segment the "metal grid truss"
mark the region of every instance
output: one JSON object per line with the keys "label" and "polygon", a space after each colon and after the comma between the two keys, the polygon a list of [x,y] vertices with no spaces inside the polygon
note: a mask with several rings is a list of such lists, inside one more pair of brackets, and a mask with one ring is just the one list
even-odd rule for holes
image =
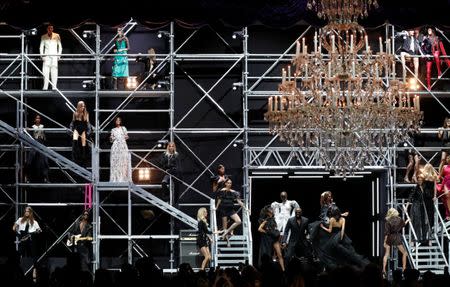
{"label": "metal grid truss", "polygon": [[[31,140],[26,133],[26,111],[38,112],[45,119],[59,128],[46,129],[47,133],[68,133],[68,127],[57,120],[29,104],[28,99],[35,98],[58,97],[63,100],[68,111],[74,111],[74,104],[70,99],[81,97],[95,99],[93,123],[95,134],[92,144],[92,170],[85,174],[94,187],[94,240],[93,245],[95,258],[93,266],[94,270],[100,267],[100,240],[119,239],[128,240],[128,260],[132,263],[133,251],[139,256],[145,256],[146,252],[134,240],[149,238],[146,234],[132,234],[131,223],[124,227],[117,224],[122,233],[118,235],[105,235],[100,232],[101,215],[116,223],[113,217],[105,209],[107,196],[101,197],[101,190],[130,191],[127,202],[128,220],[130,220],[133,206],[141,204],[151,204],[184,221],[192,228],[194,223],[193,214],[188,215],[174,208],[174,192],[172,183],[169,202],[165,204],[150,196],[145,203],[134,203],[134,197],[145,197],[145,191],[160,186],[113,186],[100,181],[100,170],[108,168],[99,163],[100,153],[110,151],[100,148],[100,134],[108,133],[107,126],[117,114],[143,112],[147,113],[166,112],[170,115],[167,130],[129,130],[130,134],[155,135],[162,139],[174,140],[183,146],[202,168],[194,180],[187,182],[172,175],[172,180],[177,182],[182,188],[181,197],[187,192],[195,192],[204,200],[192,204],[196,206],[207,206],[213,215],[214,200],[196,187],[196,183],[206,175],[215,174],[211,168],[225,152],[238,140],[242,140],[242,188],[245,201],[250,207],[251,187],[249,180],[249,170],[263,168],[268,170],[291,169],[322,169],[317,150],[303,151],[284,146],[277,145],[277,136],[270,136],[267,128],[254,127],[250,125],[249,114],[251,109],[255,109],[251,101],[266,101],[267,97],[275,94],[274,89],[264,90],[267,83],[274,87],[273,82],[282,80],[277,71],[279,65],[289,63],[293,55],[292,51],[297,41],[313,30],[311,26],[305,28],[286,50],[280,54],[251,54],[248,47],[249,28],[243,28],[241,32],[242,51],[225,54],[182,54],[182,50],[199,31],[194,30],[175,48],[175,24],[171,22],[168,31],[169,50],[167,54],[157,54],[159,62],[157,69],[167,65],[169,69],[169,91],[141,91],[142,82],[133,91],[105,91],[100,88],[101,79],[100,66],[105,59],[115,55],[110,53],[115,42],[113,37],[103,47],[100,41],[101,26],[95,25],[95,43],[94,47],[88,43],[72,28],[70,32],[86,50],[87,54],[64,55],[62,61],[90,61],[95,63],[94,76],[66,76],[71,79],[91,79],[95,82],[94,91],[83,91],[79,90],[63,91],[57,88],[53,92],[30,90],[27,83],[34,77],[29,75],[29,68],[39,72],[37,77],[42,77],[42,70],[33,62],[41,55],[29,54],[25,34],[0,37],[17,38],[21,53],[1,55],[0,60],[9,64],[0,73],[0,100],[12,100],[16,105],[16,114],[15,129],[5,123],[1,125],[1,130],[15,136],[15,141],[0,146],[1,156],[8,152],[14,153],[15,183],[0,188],[9,201],[4,203],[11,206],[7,213],[15,206],[15,218],[19,216],[20,207],[25,204],[30,204],[23,195],[32,187],[70,187],[83,186],[86,182],[68,172],[77,173],[77,166],[53,151],[59,149],[40,146]],[[31,184],[24,183],[21,167],[24,163],[25,152],[28,147],[35,148],[47,155],[52,155],[57,167],[67,178],[67,183]],[[242,122],[238,122],[226,113],[227,109],[210,94],[227,76],[232,70],[240,67],[242,72],[241,87]],[[180,115],[175,109],[175,65],[180,68],[183,76],[202,93],[201,98],[192,103],[191,107],[176,121],[175,114]],[[228,128],[206,128],[182,127],[184,122],[202,102],[207,102],[232,126]],[[396,154],[401,148],[394,147],[386,149],[371,151],[371,164],[368,168],[387,168],[389,175],[389,204],[395,203],[395,189],[398,184],[396,178]],[[186,140],[184,136],[193,134],[200,136],[208,136],[216,134],[227,134],[231,137],[223,149],[216,152],[212,159],[204,160]],[[230,63],[228,68],[211,86],[206,87],[185,69],[182,64],[187,62],[200,62],[213,65],[218,62]],[[169,108],[162,110],[136,110],[128,107],[133,100],[144,97],[169,97]],[[132,151],[133,158],[139,161],[133,168],[139,168],[143,162],[158,169],[149,159],[150,154],[161,151],[154,147],[150,149]],[[439,99],[448,96],[449,92],[428,90],[419,78],[423,90],[414,93],[433,97],[448,114],[449,111]],[[154,238],[169,239],[171,244],[170,259],[170,270],[174,269],[175,257],[175,240],[179,237],[174,232],[174,222],[171,220],[171,233]],[[116,98],[122,100],[114,109],[101,109],[100,105],[102,98]],[[251,64],[269,63],[269,67],[261,73],[250,74]],[[251,247],[252,240],[250,223],[247,216],[243,235]],[[210,29],[224,45],[230,46],[225,37],[208,26],[200,29]],[[395,26],[385,24],[386,36],[395,37]],[[131,19],[125,26],[125,34],[131,33],[137,24]],[[19,81],[15,89],[1,88],[10,80]],[[40,206],[57,205],[57,203],[43,202],[33,204]],[[62,233],[51,247],[57,244],[66,234]],[[63,203],[62,206],[77,205],[82,203]],[[248,261],[252,261],[252,252],[250,246]],[[212,227],[215,228],[215,220],[212,218]],[[421,152],[425,148],[415,148]],[[432,129],[424,132],[437,132]],[[5,213],[0,219],[5,218]],[[127,55],[131,57],[139,55]]]}

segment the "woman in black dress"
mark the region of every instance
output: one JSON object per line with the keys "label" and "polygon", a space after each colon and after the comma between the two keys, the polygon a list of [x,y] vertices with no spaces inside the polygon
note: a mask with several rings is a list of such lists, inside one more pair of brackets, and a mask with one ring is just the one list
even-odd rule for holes
{"label": "woman in black dress", "polygon": [[[73,160],[77,163],[82,165],[86,164],[86,160],[87,138],[90,132],[89,113],[87,112],[85,103],[83,101],[79,101],[77,104],[76,110],[73,114],[72,121],[70,125],[70,130],[73,132],[72,151]],[[81,142],[81,147],[79,146]]]}
{"label": "woman in black dress", "polygon": [[424,200],[425,195],[424,190],[424,178],[422,172],[417,178],[417,185],[410,192],[407,206],[412,205],[409,215],[410,213],[411,222],[417,237],[417,242],[424,242],[429,239],[430,227],[428,221],[427,212]]}
{"label": "woman in black dress", "polygon": [[385,228],[385,232],[384,243],[385,253],[383,259],[383,274],[386,275],[386,269],[387,261],[389,257],[391,247],[397,247],[402,254],[402,266],[403,272],[406,268],[407,252],[405,248],[402,243],[401,234],[403,227],[407,224],[409,220],[405,222],[399,215],[398,211],[394,208],[390,208],[387,213],[386,217]]}
{"label": "woman in black dress", "polygon": [[[221,215],[222,219],[222,224],[223,228],[222,233],[222,238],[228,241],[231,236],[234,229],[241,224],[241,220],[239,216],[236,212],[234,208],[235,201],[246,211],[250,214],[249,209],[245,207],[243,202],[240,200],[238,192],[231,189],[232,185],[231,179],[227,179],[225,182],[225,187],[219,192],[218,197],[216,208]],[[232,225],[227,229],[227,222],[228,216],[234,221]]]}
{"label": "woman in black dress", "polygon": [[[37,182],[41,181],[48,182],[48,174],[49,166],[47,157],[34,149],[31,149],[28,155],[26,167],[27,171],[27,176],[26,181]],[[31,129],[33,138],[38,142],[44,145],[46,138],[44,130],[44,126],[41,122],[41,118],[39,114],[35,115],[34,123]]]}
{"label": "woman in black dress", "polygon": [[426,213],[430,230],[434,227],[434,216],[435,212],[434,203],[437,199],[436,194],[437,196],[437,189],[436,184],[438,180],[438,174],[434,168],[431,164],[427,163],[424,167],[422,171],[423,179],[423,198],[425,206]]}
{"label": "woman in black dress", "polygon": [[329,223],[327,228],[324,224],[319,225],[322,229],[331,235],[322,248],[323,252],[319,256],[320,260],[327,268],[332,269],[344,265],[351,265],[362,268],[366,266],[369,262],[369,261],[355,251],[350,238],[345,233],[345,227],[346,221],[339,210],[336,206],[332,206],[329,212]]}
{"label": "woman in black dress", "polygon": [[260,224],[258,230],[261,234],[260,248],[259,257],[259,263],[261,266],[261,262],[264,256],[271,258],[274,249],[282,270],[283,271],[285,270],[284,261],[281,250],[280,237],[280,232],[277,228],[277,224],[273,216],[273,211],[270,206],[266,206],[261,210],[259,222]]}
{"label": "woman in black dress", "polygon": [[180,164],[179,163],[179,153],[177,152],[175,142],[170,142],[167,144],[166,153],[165,151],[160,159],[159,165],[165,172],[162,182],[162,188],[164,192],[170,191],[168,187],[170,183],[171,174],[172,175],[176,177],[178,176],[179,168]]}
{"label": "woman in black dress", "polygon": [[211,256],[209,248],[210,242],[213,239],[209,236],[213,233],[208,229],[208,224],[206,219],[207,217],[207,209],[203,207],[198,210],[197,214],[198,226],[197,247],[199,248],[200,252],[204,257],[204,258],[201,265],[201,270],[204,270],[211,259]]}

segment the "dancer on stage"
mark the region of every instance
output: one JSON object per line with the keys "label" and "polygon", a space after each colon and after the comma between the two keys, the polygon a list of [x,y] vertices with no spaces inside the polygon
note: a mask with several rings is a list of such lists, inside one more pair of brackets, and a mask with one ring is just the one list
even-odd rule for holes
{"label": "dancer on stage", "polygon": [[439,178],[437,172],[431,164],[427,163],[424,167],[422,171],[423,181],[423,197],[429,226],[430,230],[434,227],[434,218],[435,212],[434,203],[437,199],[437,182]]}
{"label": "dancer on stage", "polygon": [[308,218],[302,216],[302,209],[299,207],[295,209],[295,216],[290,218],[287,223],[285,229],[284,235],[282,241],[282,247],[286,249],[285,257],[287,263],[293,257],[301,257],[312,258],[311,248],[310,243],[307,238],[308,226],[309,222]]}
{"label": "dancer on stage", "polygon": [[225,166],[221,164],[219,164],[217,170],[217,175],[211,177],[212,183],[212,189],[213,193],[215,193],[221,190],[225,187],[225,181],[231,177],[225,173]]}
{"label": "dancer on stage", "polygon": [[438,129],[438,137],[442,142],[442,147],[443,147],[441,155],[441,161],[439,167],[439,172],[441,172],[442,168],[444,165],[446,161],[446,157],[450,154],[450,117],[446,117],[444,120],[443,126]]}
{"label": "dancer on stage", "polygon": [[[222,232],[222,238],[228,241],[229,244],[229,239],[232,235],[232,231],[241,224],[241,220],[239,216],[236,212],[234,208],[234,204],[237,203],[241,206],[243,210],[247,211],[250,216],[250,211],[239,198],[238,192],[231,189],[232,185],[231,179],[227,179],[225,182],[225,186],[219,193],[216,208],[220,213],[222,217],[222,224],[223,228]],[[227,222],[228,216],[234,221],[232,225],[227,229]]]}
{"label": "dancer on stage", "polygon": [[409,213],[414,230],[417,237],[417,241],[421,243],[425,242],[431,234],[431,232],[428,220],[427,213],[424,200],[424,188],[423,184],[424,182],[424,178],[422,173],[420,173],[417,179],[417,185],[410,192],[407,206],[412,205]]}
{"label": "dancer on stage", "polygon": [[[326,227],[329,223],[329,213],[332,207],[335,207],[336,205],[333,200],[333,197],[331,192],[330,191],[326,191],[321,194],[320,200],[320,204],[321,206],[319,218]],[[346,217],[349,215],[349,211],[342,213],[341,216]]]}
{"label": "dancer on stage", "polygon": [[401,231],[408,222],[409,220],[405,222],[399,215],[398,211],[394,208],[390,208],[386,214],[385,231],[384,243],[385,253],[383,259],[383,273],[386,278],[386,269],[387,261],[390,255],[390,251],[392,247],[397,247],[402,254],[402,270],[404,271],[406,268],[407,252],[405,248],[402,243]]}
{"label": "dancer on stage", "polygon": [[284,261],[281,250],[280,239],[280,232],[278,229],[277,224],[274,218],[273,209],[269,206],[265,206],[261,211],[260,215],[258,232],[262,233],[261,234],[260,248],[259,259],[259,264],[261,265],[264,256],[271,258],[274,250],[281,268],[283,272],[285,270]]}
{"label": "dancer on stage", "polygon": [[[431,87],[431,70],[433,63],[433,59],[436,64],[438,78],[441,78],[442,74],[441,69],[441,64],[440,55],[447,56],[445,49],[441,40],[438,36],[436,36],[435,28],[431,27],[427,27],[427,34],[424,38],[422,44],[422,49],[424,53],[431,56],[426,58],[426,74],[427,86],[430,91]],[[450,67],[450,61],[447,57],[444,60],[448,67]]]}
{"label": "dancer on stage", "polygon": [[211,259],[211,256],[209,246],[212,239],[211,234],[213,233],[208,229],[207,216],[207,209],[203,207],[198,209],[197,216],[198,224],[197,247],[199,248],[200,252],[204,257],[204,258],[201,264],[201,270],[205,270],[206,267]]}
{"label": "dancer on stage", "polygon": [[345,234],[346,222],[338,207],[332,206],[329,213],[329,223],[327,228],[324,224],[319,225],[324,231],[328,232],[330,236],[322,248],[323,252],[319,257],[322,263],[328,268],[332,269],[339,266],[346,265],[351,265],[362,268],[366,266],[369,262],[369,261],[355,251],[350,238]]}
{"label": "dancer on stage", "polygon": [[169,142],[166,149],[161,158],[159,164],[160,168],[164,170],[165,172],[162,182],[162,188],[164,192],[168,192],[170,183],[171,175],[177,176],[180,169],[179,157],[179,153],[177,152],[175,142]]}
{"label": "dancer on stage", "polygon": [[288,220],[295,215],[295,209],[300,207],[296,200],[288,200],[288,196],[286,191],[282,191],[280,195],[281,202],[276,202],[276,201],[271,204],[271,208],[272,208],[277,226],[280,231],[280,234],[283,235],[284,234],[284,230]]}

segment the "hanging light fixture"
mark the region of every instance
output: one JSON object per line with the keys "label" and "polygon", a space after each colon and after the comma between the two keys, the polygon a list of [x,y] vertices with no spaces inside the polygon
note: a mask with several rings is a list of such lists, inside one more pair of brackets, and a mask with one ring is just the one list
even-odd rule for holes
{"label": "hanging light fixture", "polygon": [[296,43],[296,52],[291,65],[282,70],[282,81],[278,88],[279,94],[268,99],[268,110],[264,117],[269,123],[270,133],[279,135],[280,140],[306,151],[312,148],[318,149],[321,162],[327,170],[334,170],[342,174],[351,174],[368,164],[371,153],[381,152],[386,148],[392,147],[405,140],[420,127],[422,115],[418,96],[411,96],[408,86],[395,78],[395,56],[392,52],[390,39],[384,42],[379,38],[378,52],[373,51],[368,44],[368,38],[364,28],[357,23],[357,19],[366,17],[370,8],[377,7],[377,2],[370,0],[345,0],[341,1],[321,0],[309,0],[307,7],[316,12],[318,17],[326,20],[330,23],[314,34],[312,52],[309,52],[304,38]]}

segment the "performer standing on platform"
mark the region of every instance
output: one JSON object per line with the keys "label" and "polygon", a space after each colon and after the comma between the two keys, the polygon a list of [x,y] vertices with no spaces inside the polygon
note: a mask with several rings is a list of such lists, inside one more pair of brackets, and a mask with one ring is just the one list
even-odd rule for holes
{"label": "performer standing on platform", "polygon": [[[438,36],[436,36],[435,28],[429,27],[427,29],[427,34],[424,39],[422,43],[422,49],[425,54],[430,55],[427,59],[426,65],[427,79],[427,84],[429,91],[431,88],[431,70],[433,62],[433,58],[437,68],[438,74],[438,78],[440,78],[442,73],[441,72],[441,67],[440,55],[447,56],[445,49],[441,40]],[[450,59],[444,59],[448,67],[450,67]]]}
{"label": "performer standing on platform", "polygon": [[205,270],[206,267],[211,259],[211,256],[209,248],[210,243],[212,240],[211,236],[212,232],[209,230],[207,220],[207,209],[203,207],[198,210],[197,214],[198,226],[197,247],[199,248],[200,252],[204,257],[201,266],[201,270]]}
{"label": "performer standing on platform", "polygon": [[62,53],[62,49],[61,40],[59,34],[53,32],[54,28],[52,24],[47,24],[47,33],[41,36],[40,49],[40,54],[43,61],[43,66],[42,73],[43,71],[44,80],[43,91],[48,89],[50,75],[51,75],[52,89],[55,90],[57,85],[58,77],[58,61]]}
{"label": "performer standing on platform", "polygon": [[179,157],[179,153],[176,150],[176,146],[174,142],[169,142],[165,151],[160,160],[159,166],[166,172],[164,175],[162,182],[162,188],[166,193],[169,189],[168,186],[169,186],[171,175],[177,176],[180,169]]}
{"label": "performer standing on platform", "polygon": [[68,234],[68,245],[72,247],[79,253],[81,262],[81,266],[82,270],[89,271],[90,269],[91,255],[92,247],[91,249],[92,233],[92,226],[89,219],[89,210],[84,210],[82,216],[77,220],[72,228]]}
{"label": "performer standing on platform", "polygon": [[37,257],[37,247],[34,236],[37,233],[41,232],[41,229],[38,223],[34,218],[34,214],[31,207],[26,207],[23,216],[18,219],[14,224],[12,229],[17,235],[19,242],[19,254],[23,257],[32,257],[34,262]]}
{"label": "performer standing on platform", "polygon": [[[89,113],[87,111],[85,103],[83,101],[79,101],[77,104],[76,110],[73,114],[72,121],[70,125],[70,129],[73,133],[72,150],[72,154],[73,160],[77,163],[82,165],[86,165],[87,149],[87,138],[90,133]],[[79,146],[81,141],[81,147]]]}
{"label": "performer standing on platform", "polygon": [[428,220],[426,207],[424,200],[424,189],[423,185],[424,179],[422,172],[418,177],[417,185],[410,192],[407,206],[412,205],[410,213],[411,222],[414,228],[417,239],[418,242],[422,243],[429,239],[429,235],[431,235],[431,232]]}
{"label": "performer standing on platform", "polygon": [[443,146],[441,157],[441,161],[439,167],[439,172],[441,172],[443,166],[444,166],[446,160],[446,156],[450,154],[450,117],[446,117],[444,120],[443,127],[439,128],[438,133],[438,137],[442,142],[442,148]]}
{"label": "performer standing on platform", "polygon": [[402,243],[402,237],[401,232],[403,228],[408,222],[409,220],[405,222],[399,215],[398,211],[394,208],[390,208],[387,212],[385,226],[385,232],[384,243],[385,253],[383,259],[383,273],[386,278],[386,269],[387,261],[390,255],[390,251],[392,247],[397,247],[402,254],[402,266],[403,272],[406,268],[407,252],[405,248]]}
{"label": "performer standing on platform", "polygon": [[449,221],[450,219],[450,155],[447,155],[446,159],[446,163],[443,167],[440,173],[442,180],[439,190],[441,194],[439,197],[442,197],[443,204],[445,208],[445,220]]}
{"label": "performer standing on platform", "polygon": [[258,232],[262,233],[261,234],[260,248],[259,257],[259,264],[261,265],[263,257],[271,258],[274,250],[277,257],[282,270],[283,271],[285,270],[284,261],[281,250],[280,239],[280,232],[278,229],[276,221],[275,221],[272,208],[269,206],[265,206],[261,211],[260,215]]}
{"label": "performer standing on platform", "polygon": [[126,127],[122,126],[122,121],[121,117],[116,117],[115,122],[115,127],[111,131],[110,141],[112,142],[110,157],[110,182],[132,182],[131,173],[131,158],[126,141],[129,137],[128,136]]}
{"label": "performer standing on platform", "polygon": [[[30,181],[32,182],[39,181],[48,182],[48,172],[49,166],[47,157],[34,149],[31,149],[28,155],[27,162],[27,177],[26,181]],[[33,138],[40,143],[44,144],[46,139],[44,130],[44,126],[41,122],[41,118],[39,114],[35,115],[34,123],[31,129]]]}
{"label": "performer standing on platform", "polygon": [[285,230],[284,235],[282,241],[282,247],[287,249],[285,255],[286,261],[289,262],[291,258],[296,256],[301,257],[312,258],[311,247],[306,237],[308,231],[308,227],[309,221],[307,218],[302,216],[302,209],[299,207],[295,209],[295,216],[290,218],[285,226]]}
{"label": "performer standing on platform", "polygon": [[437,199],[437,186],[436,186],[438,179],[438,174],[434,168],[431,164],[427,163],[424,167],[422,171],[423,179],[423,195],[428,223],[431,232],[432,228],[434,227],[434,223],[435,213],[434,203]]}
{"label": "performer standing on platform", "polygon": [[211,177],[212,183],[212,189],[213,193],[215,193],[221,190],[225,187],[225,181],[231,177],[225,173],[225,166],[221,164],[219,164],[217,170],[217,175]]}
{"label": "performer standing on platform", "polygon": [[285,234],[284,233],[284,230],[288,220],[293,216],[295,215],[295,209],[300,207],[296,200],[288,200],[288,196],[286,191],[284,191],[280,193],[281,202],[276,202],[276,201],[271,204],[271,207],[274,213],[275,220],[276,222],[281,235]]}
{"label": "performer standing on platform", "polygon": [[146,79],[144,86],[144,89],[147,89],[149,87],[154,90],[157,82],[157,74],[155,70],[157,65],[156,56],[154,48],[149,48],[147,52],[149,54],[145,57],[137,57],[135,61],[144,63],[145,67],[145,71],[142,76],[142,80]]}
{"label": "performer standing on platform", "polygon": [[419,73],[419,58],[417,57],[423,54],[420,46],[419,35],[419,30],[409,29],[411,30],[399,32],[396,36],[401,36],[403,39],[400,55],[403,69],[403,82],[406,83],[406,60],[411,60],[412,57],[414,68],[414,76],[417,77],[419,76],[418,71]]}
{"label": "performer standing on platform", "polygon": [[[222,239],[228,240],[228,243],[234,229],[241,224],[241,220],[239,216],[234,209],[234,205],[236,201],[246,212],[250,213],[249,209],[245,207],[244,203],[241,201],[237,192],[231,189],[232,185],[231,179],[227,179],[225,182],[225,187],[219,192],[218,199],[216,205],[216,209],[218,209],[222,217],[222,224],[223,228],[222,233]],[[234,221],[232,225],[227,229],[227,222],[228,216]]]}
{"label": "performer standing on platform", "polygon": [[117,28],[117,38],[115,42],[115,47],[114,51],[115,55],[112,70],[112,75],[114,82],[114,89],[117,90],[118,86],[118,78],[123,80],[129,76],[128,63],[127,52],[130,48],[128,38],[124,34],[122,28]]}

